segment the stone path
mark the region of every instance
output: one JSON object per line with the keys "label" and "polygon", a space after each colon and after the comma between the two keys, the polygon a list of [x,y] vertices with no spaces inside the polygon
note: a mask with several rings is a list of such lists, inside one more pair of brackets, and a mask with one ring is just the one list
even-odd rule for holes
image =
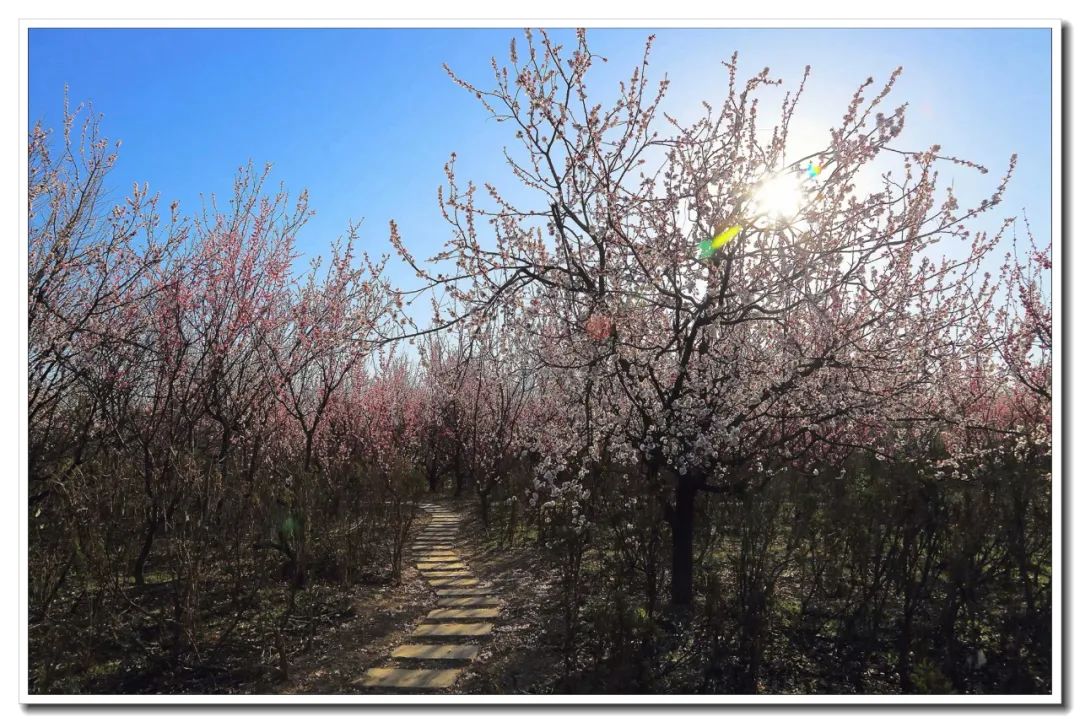
{"label": "stone path", "polygon": [[437,504],[422,504],[422,508],[432,514],[431,520],[418,535],[412,548],[416,555],[416,567],[437,595],[437,607],[410,633],[410,642],[391,651],[389,665],[368,669],[360,684],[365,687],[410,691],[443,690],[452,686],[464,667],[477,657],[480,650],[479,643],[491,636],[502,602],[493,595],[491,586],[476,578],[462,559],[456,544],[460,517]]}

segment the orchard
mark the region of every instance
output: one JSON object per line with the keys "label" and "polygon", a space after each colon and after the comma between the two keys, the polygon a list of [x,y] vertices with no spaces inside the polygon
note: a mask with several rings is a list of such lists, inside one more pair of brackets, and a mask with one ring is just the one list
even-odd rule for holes
{"label": "orchard", "polygon": [[[419,258],[392,221],[387,256],[370,257],[358,228],[349,228],[324,259],[298,274],[296,239],[311,214],[305,193],[293,199],[260,168],[241,167],[230,197],[188,217],[138,185],[121,199],[108,182],[117,157],[91,108],[69,110],[58,135],[36,125],[29,139],[28,271],[29,593],[31,689],[42,691],[220,691],[251,677],[284,682],[354,588],[399,586],[423,499],[446,498],[474,516],[480,538],[532,560],[555,580],[538,643],[556,659],[544,691],[727,693],[1046,693],[1051,675],[1051,253],[1019,217],[1002,216],[1017,157],[1003,160],[987,197],[960,198],[946,178],[990,173],[978,163],[903,144],[906,106],[893,98],[899,73],[855,87],[821,146],[794,157],[789,138],[810,73],[782,84],[767,69],[748,73],[734,55],[722,70],[724,93],[691,117],[674,117],[666,106],[671,80],[650,75],[650,46],[618,86],[594,93],[590,73],[601,61],[582,30],[567,47],[539,30],[513,45],[487,81],[448,74],[498,126],[490,151],[509,163],[510,186],[461,178],[452,155],[438,199],[447,242],[433,258]],[[391,262],[409,267],[417,283],[399,288],[387,270]],[[410,314],[427,303],[431,318]]]}

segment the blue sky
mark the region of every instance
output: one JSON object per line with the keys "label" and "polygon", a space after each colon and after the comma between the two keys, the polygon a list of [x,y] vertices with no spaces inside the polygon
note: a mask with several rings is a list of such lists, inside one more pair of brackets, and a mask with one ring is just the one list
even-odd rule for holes
{"label": "blue sky", "polygon": [[[249,160],[274,163],[273,179],[296,191],[307,187],[316,216],[299,237],[299,249],[308,256],[323,253],[351,220],[362,220],[361,247],[377,254],[389,251],[387,221],[397,219],[407,245],[421,258],[435,252],[449,235],[435,202],[444,162],[456,150],[460,179],[505,181],[500,149],[512,141],[510,128],[490,121],[476,99],[450,81],[441,66],[446,62],[460,75],[482,85],[491,79],[490,57],[505,59],[509,39],[520,31],[505,29],[165,29],[31,29],[29,47],[29,116],[58,129],[65,83],[73,102],[90,99],[104,116],[103,132],[124,144],[110,186],[123,195],[138,180],[193,214],[200,208],[200,193],[228,193],[235,170]],[[915,150],[940,142],[944,152],[989,165],[990,176],[956,173],[962,206],[995,185],[1013,150],[1021,155],[1018,171],[999,216],[1027,211],[1039,240],[1049,239],[1051,203],[1051,37],[1049,29],[659,29],[650,69],[655,78],[666,72],[672,83],[669,110],[688,120],[704,100],[719,100],[727,82],[720,61],[739,51],[743,77],[765,66],[788,83],[796,83],[805,64],[813,70],[794,130],[813,140],[840,119],[852,91],[868,76],[883,81],[897,64],[906,68],[889,105],[910,101],[908,123],[899,145]],[[597,29],[590,31],[590,46],[609,60],[589,83],[601,95],[639,59],[648,29]],[[407,287],[412,279],[403,273],[397,280]]]}

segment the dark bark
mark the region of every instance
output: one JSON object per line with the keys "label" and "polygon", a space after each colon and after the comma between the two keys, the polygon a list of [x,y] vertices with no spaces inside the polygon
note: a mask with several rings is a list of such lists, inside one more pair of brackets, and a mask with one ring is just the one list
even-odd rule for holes
{"label": "dark bark", "polygon": [[901,693],[908,694],[913,692],[911,656],[911,648],[913,620],[913,608],[909,608],[904,611],[901,627],[898,649],[898,671]]}
{"label": "dark bark", "polygon": [[66,580],[69,570],[75,557],[75,553],[73,551],[68,557],[63,566],[55,583],[54,583],[37,609],[31,612],[30,621],[33,623],[39,623],[45,619],[48,610]]}
{"label": "dark bark", "polygon": [[659,581],[660,566],[659,553],[661,549],[661,541],[660,528],[658,524],[653,524],[650,532],[644,562],[644,568],[646,603],[646,609],[649,620],[653,618],[656,611],[659,592]]}
{"label": "dark bark", "polygon": [[156,509],[151,511],[146,524],[143,542],[138,555],[134,563],[132,572],[136,588],[142,588],[145,583],[145,566],[152,549],[153,543],[160,525],[160,515]]}
{"label": "dark bark", "polygon": [[516,502],[511,505],[510,514],[507,526],[507,542],[508,546],[513,547],[516,532],[517,520],[517,504]]}
{"label": "dark bark", "polygon": [[453,471],[455,486],[453,497],[458,498],[460,497],[465,486],[466,482],[465,478],[466,474],[460,454],[460,449],[455,454]]}
{"label": "dark bark", "polygon": [[482,524],[486,530],[489,526],[489,512],[491,487],[483,484],[477,484],[477,492],[479,501]]}
{"label": "dark bark", "polygon": [[671,601],[672,607],[687,609],[692,608],[693,598],[693,566],[694,508],[698,487],[692,480],[684,477],[677,480],[674,506],[669,508],[668,518],[672,533],[672,558]]}

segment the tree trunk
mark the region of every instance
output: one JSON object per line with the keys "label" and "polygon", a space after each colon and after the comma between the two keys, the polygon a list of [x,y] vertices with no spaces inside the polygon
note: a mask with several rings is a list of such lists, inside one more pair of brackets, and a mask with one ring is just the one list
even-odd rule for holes
{"label": "tree trunk", "polygon": [[465,472],[460,469],[455,469],[455,487],[453,495],[455,499],[460,498],[465,487],[466,482],[465,477]]}
{"label": "tree trunk", "polygon": [[898,674],[902,694],[909,694],[913,692],[911,654],[913,608],[906,603],[901,626],[898,654]]}
{"label": "tree trunk", "polygon": [[489,509],[491,489],[481,484],[477,484],[477,490],[480,508],[482,524],[486,530],[489,526]]}
{"label": "tree trunk", "polygon": [[646,602],[646,609],[648,618],[653,619],[655,615],[659,593],[659,582],[660,552],[662,548],[661,541],[660,528],[658,524],[653,524],[650,533],[645,555],[644,567]]}
{"label": "tree trunk", "polygon": [[303,460],[303,471],[306,473],[310,471],[312,458],[313,458],[313,449],[315,428],[313,427],[310,432],[305,432],[305,444]]}
{"label": "tree trunk", "polygon": [[160,523],[160,515],[156,509],[151,511],[150,517],[148,518],[142,546],[133,566],[132,572],[136,588],[142,589],[145,584],[144,569],[153,545],[154,540]]}
{"label": "tree trunk", "polygon": [[672,534],[672,558],[671,603],[673,607],[689,610],[693,602],[693,554],[694,506],[697,490],[696,485],[686,478],[679,478],[675,491],[675,503],[668,516]]}
{"label": "tree trunk", "polygon": [[515,499],[511,505],[508,523],[508,527],[507,542],[509,547],[513,547],[516,532],[517,516],[517,502]]}

